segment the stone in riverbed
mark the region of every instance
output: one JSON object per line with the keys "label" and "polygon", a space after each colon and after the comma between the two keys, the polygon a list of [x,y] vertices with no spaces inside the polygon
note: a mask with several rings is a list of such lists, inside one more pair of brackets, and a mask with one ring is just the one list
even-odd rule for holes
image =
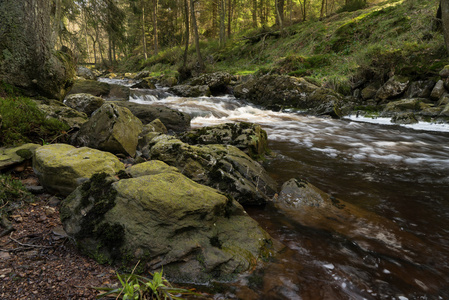
{"label": "stone in riverbed", "polygon": [[163,268],[164,274],[171,279],[182,282],[206,282],[214,280],[231,280],[238,274],[255,266],[259,259],[270,256],[273,251],[273,242],[270,237],[254,220],[250,218],[238,203],[213,189],[196,183],[176,171],[170,170],[170,166],[160,163],[143,165],[138,175],[134,170],[127,172],[137,177],[118,180],[102,174],[96,175],[64,200],[61,210],[61,219],[65,230],[69,236],[73,237],[81,249],[101,263],[108,262],[131,270],[138,260],[144,271],[153,271]]}
{"label": "stone in riverbed", "polygon": [[40,147],[40,145],[29,143],[30,144],[25,144],[18,147],[6,148],[0,148],[0,170],[6,169],[19,164],[23,162],[28,159],[31,159],[33,155],[35,150]]}
{"label": "stone in riverbed", "polygon": [[152,139],[149,145],[149,158],[154,159],[161,160],[170,165],[176,167],[185,175],[196,182],[215,188],[234,197],[239,203],[256,205],[266,203],[275,194],[277,186],[275,182],[268,174],[260,164],[253,160],[241,150],[234,146],[213,144],[207,145],[190,145],[179,140],[172,136],[165,135],[161,135]]}
{"label": "stone in riverbed", "polygon": [[84,147],[78,148],[65,144],[52,144],[38,148],[35,152],[33,160],[33,168],[41,184],[49,191],[64,195],[68,195],[78,186],[91,177],[94,173],[104,172],[110,174],[114,174],[124,169],[124,166],[117,157],[110,153]]}
{"label": "stone in riverbed", "polygon": [[99,108],[105,103],[105,100],[99,97],[94,96],[89,94],[82,93],[80,94],[72,94],[66,97],[66,98],[63,103],[70,107],[84,113],[88,116],[91,116],[92,113]]}
{"label": "stone in riverbed", "polygon": [[73,144],[79,146],[84,146],[110,152],[116,154],[122,154],[135,157],[138,141],[138,137],[142,130],[143,126],[141,121],[130,112],[127,108],[121,107],[113,103],[106,103],[92,115],[88,122],[82,125],[79,131],[73,140]]}

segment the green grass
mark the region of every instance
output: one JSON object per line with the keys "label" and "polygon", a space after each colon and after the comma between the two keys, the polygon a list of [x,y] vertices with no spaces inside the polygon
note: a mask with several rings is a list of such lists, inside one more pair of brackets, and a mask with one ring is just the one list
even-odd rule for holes
{"label": "green grass", "polygon": [[69,129],[67,125],[53,118],[48,118],[37,108],[37,104],[29,98],[20,96],[18,92],[11,87],[2,83],[0,86],[0,115],[2,118],[2,125],[0,129],[0,146],[9,146],[18,145],[29,142],[42,143],[43,140],[50,141]]}
{"label": "green grass", "polygon": [[22,205],[24,201],[28,202],[33,200],[32,194],[28,192],[21,182],[12,178],[11,175],[4,174],[0,174],[0,221],[4,222],[9,214],[13,211],[18,208]]}

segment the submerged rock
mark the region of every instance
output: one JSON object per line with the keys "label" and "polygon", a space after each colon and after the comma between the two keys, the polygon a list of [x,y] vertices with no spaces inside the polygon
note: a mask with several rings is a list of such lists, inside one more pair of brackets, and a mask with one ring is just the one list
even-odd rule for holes
{"label": "submerged rock", "polygon": [[240,122],[238,123],[229,123],[195,129],[185,133],[179,138],[184,142],[191,144],[217,144],[232,145],[238,148],[254,159],[261,159],[268,151],[267,133],[257,124]]}
{"label": "submerged rock", "polygon": [[132,167],[142,169],[138,172],[128,171],[132,178],[118,180],[99,173],[66,198],[61,208],[61,219],[65,230],[69,236],[73,237],[82,251],[102,263],[108,262],[131,270],[139,260],[144,271],[153,271],[163,268],[164,274],[171,279],[183,282],[206,282],[214,280],[231,280],[238,274],[254,267],[260,259],[269,257],[273,251],[273,242],[270,237],[254,220],[250,218],[238,203],[213,189],[196,183],[162,163],[162,162]]}
{"label": "submerged rock", "polygon": [[243,204],[261,204],[265,203],[273,196],[276,191],[276,183],[267,173],[262,166],[236,147],[229,145],[190,145],[179,140],[174,137],[166,135],[161,135],[152,139],[149,146],[149,158],[163,161],[169,165],[177,167],[184,175],[197,182],[217,189],[232,196],[238,201]]}
{"label": "submerged rock", "polygon": [[117,157],[110,153],[97,150],[85,147],[81,148],[76,148],[70,145],[64,144],[53,144],[40,147],[35,152],[33,160],[33,168],[35,173],[38,177],[41,184],[49,191],[64,195],[69,195],[78,186],[91,177],[94,173],[104,172],[108,174],[114,174],[124,169],[124,166]]}
{"label": "submerged rock", "polygon": [[427,248],[420,239],[413,235],[402,230],[398,225],[386,218],[365,210],[342,200],[336,198],[322,191],[305,180],[291,179],[284,184],[278,196],[273,199],[274,205],[292,220],[301,224],[301,225],[327,231],[333,234],[341,235],[365,251],[376,252],[388,256],[395,256],[408,261],[419,260],[426,251]]}
{"label": "submerged rock", "polygon": [[73,144],[80,146],[85,146],[110,152],[116,154],[120,153],[134,157],[136,152],[138,137],[142,130],[143,126],[141,121],[136,117],[126,108],[118,106],[113,103],[106,103],[92,115],[88,122],[82,125],[78,133],[73,140]]}

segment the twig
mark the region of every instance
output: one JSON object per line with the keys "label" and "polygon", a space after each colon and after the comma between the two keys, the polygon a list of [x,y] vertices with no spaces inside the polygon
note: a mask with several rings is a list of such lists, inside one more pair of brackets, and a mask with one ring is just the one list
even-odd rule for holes
{"label": "twig", "polygon": [[49,246],[35,245],[22,243],[15,239],[10,236],[9,238],[13,241],[20,245],[25,247],[38,248],[53,248],[53,246]]}
{"label": "twig", "polygon": [[0,233],[0,238],[9,234],[15,230],[12,226],[8,228],[7,229]]}

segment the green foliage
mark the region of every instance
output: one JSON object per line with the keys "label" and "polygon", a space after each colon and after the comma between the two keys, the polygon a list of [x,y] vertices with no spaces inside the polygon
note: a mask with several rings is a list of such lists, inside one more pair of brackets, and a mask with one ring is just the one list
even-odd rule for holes
{"label": "green foliage", "polygon": [[94,289],[100,290],[105,292],[97,296],[97,299],[102,298],[107,296],[111,296],[125,300],[130,299],[136,300],[157,299],[159,300],[164,299],[182,299],[180,295],[192,295],[201,296],[189,290],[178,288],[174,288],[163,276],[163,271],[154,273],[151,279],[138,275],[134,274],[134,270],[136,269],[137,265],[136,266],[131,274],[126,274],[121,276],[117,272],[117,277],[121,284],[121,287],[117,288],[111,288],[103,287]]}
{"label": "green foliage", "polygon": [[366,0],[350,0],[337,11],[338,13],[345,12],[350,12],[365,8],[366,6]]}
{"label": "green foliage", "polygon": [[293,76],[309,76],[313,74],[313,70],[327,66],[331,63],[330,55],[326,54],[320,54],[307,57],[299,55],[290,55],[283,59],[277,62],[276,72],[280,74],[287,74]]}
{"label": "green foliage", "polygon": [[[37,107],[36,103],[32,100],[28,98],[20,96],[16,96],[15,90],[5,84],[0,88],[0,114],[3,118],[2,125],[0,129],[0,146],[13,145],[17,145],[29,142],[34,142],[39,143],[42,139],[47,140],[52,140],[69,129],[67,125],[56,119],[47,119],[45,115]],[[1,95],[9,95],[4,98]]]}

